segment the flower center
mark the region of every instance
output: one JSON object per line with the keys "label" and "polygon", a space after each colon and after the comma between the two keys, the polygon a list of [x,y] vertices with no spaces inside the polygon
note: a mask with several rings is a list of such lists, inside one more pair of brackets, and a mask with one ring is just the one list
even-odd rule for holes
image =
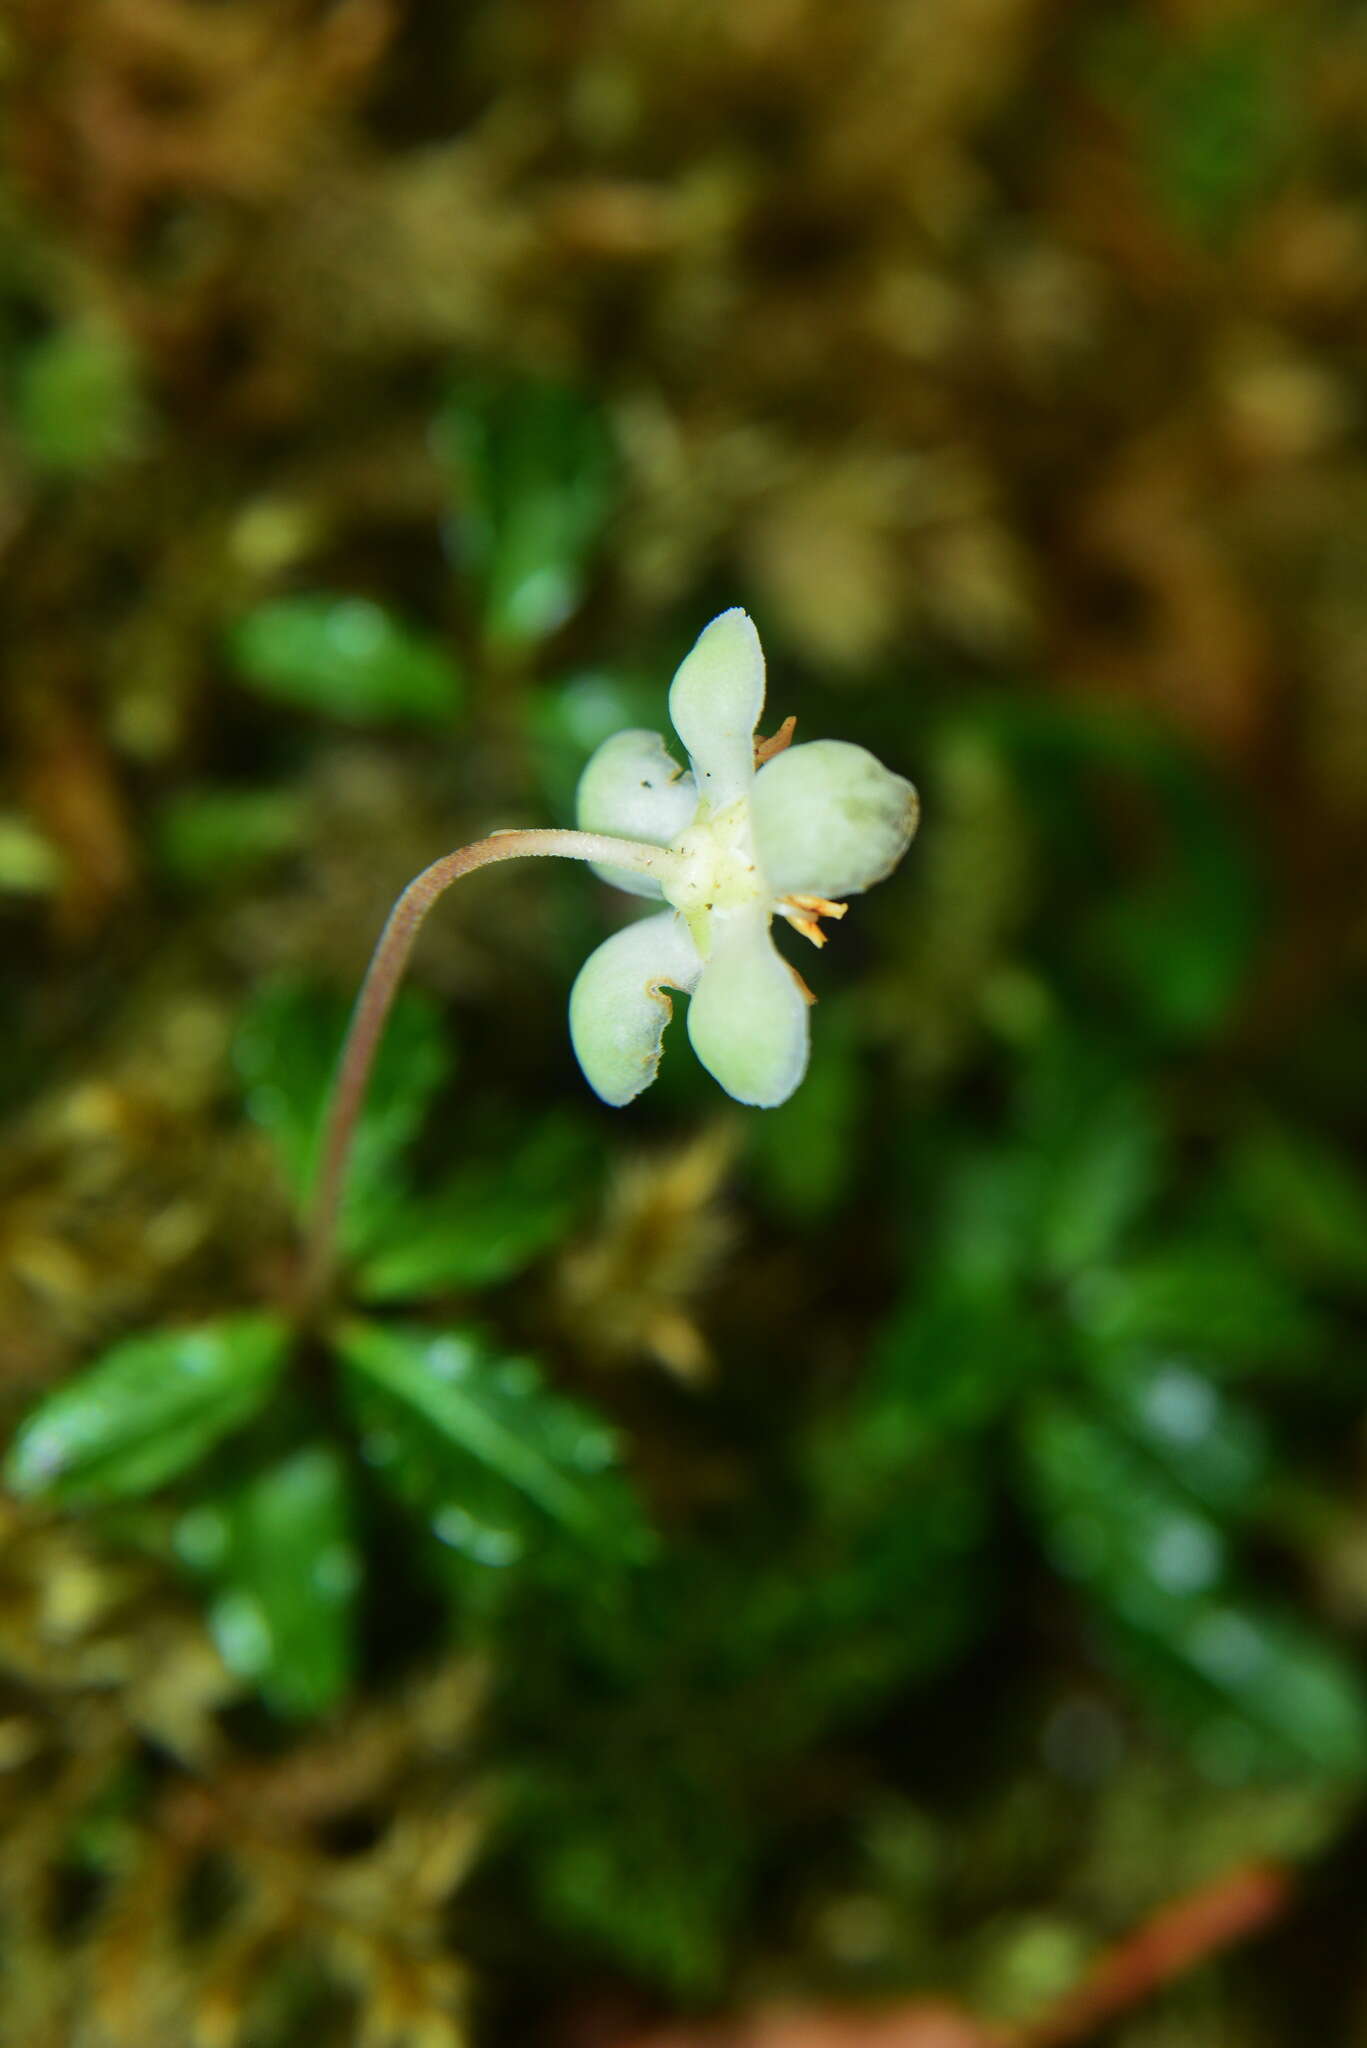
{"label": "flower center", "polygon": [[705,806],[671,848],[672,859],[668,876],[661,879],[665,899],[691,921],[709,912],[734,910],[755,902],[769,903],[771,891],[759,865],[751,829],[748,801],[742,797],[715,814],[708,815]]}

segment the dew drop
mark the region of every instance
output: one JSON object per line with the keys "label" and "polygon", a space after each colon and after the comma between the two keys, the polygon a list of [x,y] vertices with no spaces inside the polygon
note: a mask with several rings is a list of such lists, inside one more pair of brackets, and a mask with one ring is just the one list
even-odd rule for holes
{"label": "dew drop", "polygon": [[472,1362],[472,1352],[469,1344],[458,1338],[448,1337],[436,1340],[427,1349],[427,1362],[433,1373],[448,1381],[456,1381],[468,1375]]}
{"label": "dew drop", "polygon": [[1175,1516],[1163,1524],[1148,1547],[1148,1562],[1153,1578],[1168,1591],[1184,1595],[1210,1588],[1218,1576],[1221,1562],[1220,1544],[1214,1533],[1199,1521]]}
{"label": "dew drop", "polygon": [[1145,1394],[1144,1407],[1147,1418],[1158,1431],[1174,1443],[1193,1445],[1208,1435],[1216,1419],[1218,1405],[1216,1393],[1206,1381],[1181,1366],[1165,1367],[1154,1379]]}

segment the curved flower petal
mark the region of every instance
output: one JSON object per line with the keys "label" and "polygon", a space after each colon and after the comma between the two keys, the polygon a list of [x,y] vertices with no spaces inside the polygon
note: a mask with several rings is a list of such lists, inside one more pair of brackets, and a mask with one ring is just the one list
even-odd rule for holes
{"label": "curved flower petal", "polygon": [[761,1107],[775,1107],[792,1095],[806,1071],[809,1034],[807,1002],[794,974],[775,949],[768,934],[768,913],[749,910],[715,917],[711,924],[712,949],[702,968],[688,1011],[688,1034],[700,1060],[727,1092],[743,1103]]}
{"label": "curved flower petal", "polygon": [[663,1032],[672,1014],[672,1001],[664,992],[664,984],[687,991],[694,986],[702,963],[683,920],[670,911],[636,921],[616,933],[589,955],[571,990],[569,1016],[572,1045],[590,1086],[610,1106],[623,1106],[653,1082],[661,1055]]}
{"label": "curved flower petal", "polygon": [[737,607],[722,613],[706,627],[676,673],[670,689],[670,719],[690,755],[700,794],[715,812],[747,791],[753,778],[753,733],[763,707],[765,683],[764,657],[756,630],[746,611]]}
{"label": "curved flower petal", "polygon": [[[581,775],[575,803],[579,829],[668,846],[687,828],[697,810],[698,798],[694,777],[671,758],[662,735],[641,729],[628,729],[611,736],[596,749]],[[594,871],[604,880],[630,893],[658,898],[661,892],[657,880],[607,864],[594,864]]]}
{"label": "curved flower petal", "polygon": [[864,747],[837,740],[821,740],[793,747],[767,762],[757,775],[752,802],[755,839],[762,867],[777,894],[801,893],[839,899],[866,889],[887,875],[905,853],[919,821],[919,800],[913,785],[886,768]]}

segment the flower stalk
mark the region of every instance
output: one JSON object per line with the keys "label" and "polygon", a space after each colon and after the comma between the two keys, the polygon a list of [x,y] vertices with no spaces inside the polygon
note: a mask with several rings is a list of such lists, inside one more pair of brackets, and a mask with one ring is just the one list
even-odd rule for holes
{"label": "flower stalk", "polygon": [[521,857],[557,857],[611,864],[658,882],[668,877],[675,857],[662,847],[591,832],[563,829],[513,829],[500,831],[441,857],[413,879],[396,901],[374,949],[348,1027],[333,1086],[305,1246],[298,1303],[302,1315],[312,1314],[327,1298],[335,1271],[338,1228],[349,1157],[376,1053],[418,934],[430,911],[451,885],[479,868]]}

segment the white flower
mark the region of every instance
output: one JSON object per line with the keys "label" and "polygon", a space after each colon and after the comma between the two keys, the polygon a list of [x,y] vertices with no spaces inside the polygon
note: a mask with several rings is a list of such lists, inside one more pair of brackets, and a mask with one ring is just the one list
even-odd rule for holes
{"label": "white flower", "polygon": [[780,915],[818,945],[825,943],[819,919],[845,915],[844,900],[886,876],[903,856],[917,825],[916,790],[859,746],[831,739],[788,747],[788,729],[757,747],[754,734],[764,701],[764,658],[753,622],[737,607],[708,624],[673,678],[670,718],[690,757],[691,773],[675,764],[659,734],[632,729],[607,740],[587,763],[578,791],[579,827],[669,849],[660,879],[603,865],[597,872],[630,892],[663,899],[671,908],[624,927],[589,956],[570,998],[570,1028],[576,1054],[593,1090],[614,1106],[629,1102],[654,1079],[672,1006],[665,987],[689,992],[688,1033],[701,1062],[733,1097],[764,1108],[786,1101],[803,1077],[808,1057],[808,992],[772,944],[770,922]]}

